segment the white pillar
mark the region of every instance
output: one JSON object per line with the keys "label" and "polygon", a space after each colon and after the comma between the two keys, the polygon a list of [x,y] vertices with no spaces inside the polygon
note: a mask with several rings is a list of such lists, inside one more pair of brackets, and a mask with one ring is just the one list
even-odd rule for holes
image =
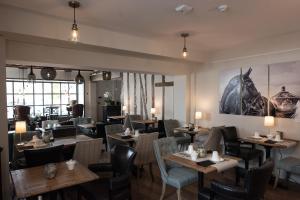
{"label": "white pillar", "polygon": [[0,146],[3,147],[3,151],[1,155],[2,157],[1,163],[2,165],[2,183],[4,196],[3,199],[10,199],[9,188],[9,176],[8,155],[8,132],[7,127],[8,127],[7,123],[6,92],[6,67],[5,69],[6,61],[5,40],[0,34],[0,114]]}

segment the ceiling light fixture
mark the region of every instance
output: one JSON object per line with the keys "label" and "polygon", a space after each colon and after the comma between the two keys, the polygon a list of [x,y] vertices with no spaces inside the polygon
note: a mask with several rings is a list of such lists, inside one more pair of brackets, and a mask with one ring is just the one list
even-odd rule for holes
{"label": "ceiling light fixture", "polygon": [[33,72],[33,68],[31,65],[30,70],[30,72],[27,77],[27,78],[29,82],[34,82],[36,80],[36,76]]}
{"label": "ceiling light fixture", "polygon": [[224,4],[217,6],[217,10],[220,12],[226,12],[228,9],[228,5]]}
{"label": "ceiling light fixture", "polygon": [[187,33],[183,33],[182,32],[181,37],[183,37],[184,41],[184,45],[182,53],[182,55],[185,59],[186,58],[188,54],[186,46],[186,38],[190,35]]}
{"label": "ceiling light fixture", "polygon": [[71,32],[71,41],[76,42],[80,41],[79,40],[79,31],[78,26],[76,20],[76,8],[79,8],[80,6],[80,2],[76,1],[69,1],[69,6],[74,9],[72,10],[74,11],[73,14],[74,14],[73,18],[73,22]]}
{"label": "ceiling light fixture", "polygon": [[76,77],[75,78],[75,82],[78,84],[83,84],[85,81],[83,76],[81,74],[79,69],[78,72],[78,73]]}

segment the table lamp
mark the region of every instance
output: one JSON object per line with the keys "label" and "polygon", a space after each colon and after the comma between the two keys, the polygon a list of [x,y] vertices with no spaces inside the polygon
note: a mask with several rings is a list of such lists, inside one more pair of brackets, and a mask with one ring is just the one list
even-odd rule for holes
{"label": "table lamp", "polygon": [[152,115],[152,119],[155,119],[156,109],[157,108],[151,108],[150,112]]}
{"label": "table lamp", "polygon": [[18,145],[24,145],[24,143],[22,143],[22,134],[26,132],[27,126],[26,121],[16,121],[15,126],[15,133],[20,135],[20,143],[19,141]]}
{"label": "table lamp", "polygon": [[125,115],[126,114],[127,106],[125,105],[122,106],[123,115]]}
{"label": "table lamp", "polygon": [[269,130],[267,131],[269,131],[268,134],[270,134],[270,128],[274,126],[275,125],[275,121],[273,116],[265,116],[264,119],[264,125],[266,128],[267,126]]}
{"label": "table lamp", "polygon": [[[196,122],[201,119],[202,119],[202,112],[198,111],[196,112],[195,113],[195,118]],[[196,124],[197,126],[197,123]]]}

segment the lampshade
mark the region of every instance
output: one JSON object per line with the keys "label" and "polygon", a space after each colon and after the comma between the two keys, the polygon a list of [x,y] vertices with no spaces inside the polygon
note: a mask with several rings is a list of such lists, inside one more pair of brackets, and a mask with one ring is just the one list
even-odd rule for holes
{"label": "lampshade", "polygon": [[195,113],[195,119],[202,119],[202,112],[198,112],[200,111],[196,112]]}
{"label": "lampshade", "polygon": [[122,110],[125,111],[127,110],[127,106],[125,105],[123,105]]}
{"label": "lampshade", "polygon": [[15,126],[15,133],[20,133],[18,134],[25,133],[26,132],[27,126],[26,121],[16,121]]}
{"label": "lampshade", "polygon": [[275,125],[275,121],[273,116],[265,116],[264,121],[264,126],[267,127],[273,127]]}
{"label": "lampshade", "polygon": [[151,108],[150,112],[151,114],[155,114],[156,112],[156,108]]}

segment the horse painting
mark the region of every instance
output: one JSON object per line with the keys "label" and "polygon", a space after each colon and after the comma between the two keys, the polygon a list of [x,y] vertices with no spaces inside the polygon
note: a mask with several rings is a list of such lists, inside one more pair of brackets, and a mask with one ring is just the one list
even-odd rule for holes
{"label": "horse painting", "polygon": [[[222,96],[220,103],[220,108],[219,106],[220,113],[229,114],[260,116],[264,116],[268,115],[268,100],[266,97],[262,96],[260,92],[256,88],[254,83],[250,77],[251,71],[252,73],[252,68],[249,68],[245,74],[240,74],[235,76],[230,80],[225,89]],[[272,114],[274,108],[270,105],[271,112]]]}

